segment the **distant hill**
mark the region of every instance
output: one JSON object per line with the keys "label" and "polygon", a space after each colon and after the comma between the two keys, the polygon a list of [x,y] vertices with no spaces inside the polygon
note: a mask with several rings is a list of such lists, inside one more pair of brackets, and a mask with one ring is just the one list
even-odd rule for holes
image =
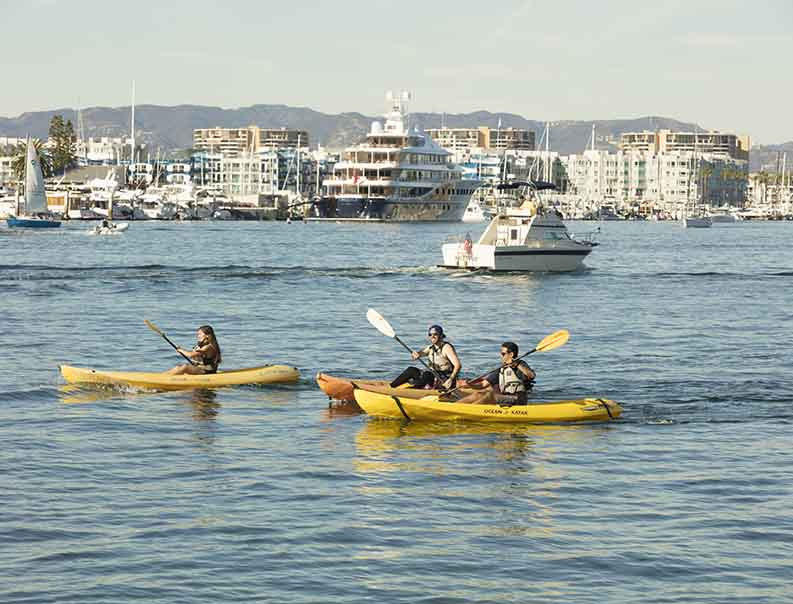
{"label": "distant hill", "polygon": [[[157,105],[136,105],[136,138],[154,150],[160,148],[163,152],[191,147],[193,129],[207,127],[240,127],[255,125],[266,128],[301,128],[309,131],[312,146],[319,143],[331,148],[339,148],[358,141],[368,132],[371,122],[383,118],[355,113],[327,114],[303,107],[258,104],[248,107],[233,109],[196,105],[161,106]],[[668,118],[648,116],[634,119],[585,121],[574,120],[551,122],[550,149],[564,154],[579,153],[589,146],[593,123],[596,129],[596,148],[615,149],[620,136],[624,132],[666,128],[675,131],[696,129],[698,125]],[[538,146],[545,127],[545,122],[527,119],[517,114],[479,111],[463,114],[413,113],[410,117],[411,123],[425,128],[486,126],[497,128],[500,119],[502,127],[527,128],[535,131]],[[25,136],[46,137],[52,115],[60,114],[78,126],[75,109],[62,109],[26,113],[14,118],[0,118],[0,136]],[[86,136],[121,136],[129,133],[130,106],[116,108],[104,107],[84,108],[82,112]]]}

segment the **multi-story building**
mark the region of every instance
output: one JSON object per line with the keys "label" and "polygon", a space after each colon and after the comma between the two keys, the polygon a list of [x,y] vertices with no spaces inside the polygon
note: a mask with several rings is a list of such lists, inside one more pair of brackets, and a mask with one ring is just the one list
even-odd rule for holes
{"label": "multi-story building", "polygon": [[240,197],[258,195],[272,196],[288,191],[296,191],[298,187],[303,195],[310,195],[316,190],[316,162],[309,153],[301,153],[299,157],[294,149],[270,149],[264,148],[257,152],[232,155],[217,153],[198,153],[193,156],[193,181],[201,186],[213,189],[232,197]]}
{"label": "multi-story building", "polygon": [[13,155],[0,155],[0,187],[10,184],[14,182],[14,174],[12,166],[13,160]]}
{"label": "multi-story building", "polygon": [[194,130],[193,139],[193,148],[197,151],[203,151],[212,154],[219,153],[229,157],[257,153],[265,149],[278,149],[299,147],[308,149],[309,143],[308,131],[291,129],[263,129],[253,125],[245,128],[203,128]]}
{"label": "multi-story building", "polygon": [[649,152],[657,154],[680,152],[723,154],[737,160],[749,160],[750,137],[717,132],[675,132],[665,129],[655,131],[647,131],[635,133],[623,133],[620,140],[619,147],[623,152]]}
{"label": "multi-story building", "polygon": [[476,128],[445,128],[427,129],[426,133],[443,148],[453,153],[459,151],[475,149],[494,150],[535,150],[535,133],[526,129],[506,128],[493,129],[486,127]]}
{"label": "multi-story building", "polygon": [[596,203],[633,204],[647,202],[657,206],[677,206],[681,204],[696,203],[718,206],[727,204],[739,206],[745,201],[749,161],[737,159],[723,153],[706,153],[687,151],[656,153],[649,151],[638,151],[610,153],[603,150],[588,150],[579,155],[571,155],[561,159],[566,167],[569,186],[568,192]]}

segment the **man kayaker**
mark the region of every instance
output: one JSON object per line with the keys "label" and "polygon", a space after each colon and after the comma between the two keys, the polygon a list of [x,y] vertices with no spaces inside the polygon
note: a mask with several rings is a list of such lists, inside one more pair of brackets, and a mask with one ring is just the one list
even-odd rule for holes
{"label": "man kayaker", "polygon": [[501,344],[500,351],[502,366],[497,370],[491,373],[485,378],[490,387],[483,392],[476,392],[456,402],[462,403],[485,404],[527,404],[527,392],[532,389],[536,374],[532,368],[523,360],[517,360],[519,348],[516,343],[508,341]]}
{"label": "man kayaker", "polygon": [[197,332],[197,345],[190,351],[177,347],[177,351],[192,360],[195,364],[180,364],[165,373],[176,375],[185,374],[197,375],[202,374],[214,374],[222,360],[220,347],[212,327],[208,325],[204,325],[199,328]]}
{"label": "man kayaker", "polygon": [[421,370],[415,367],[409,367],[389,385],[393,388],[409,382],[415,388],[432,387],[442,389],[450,389],[455,387],[457,378],[461,369],[461,364],[454,347],[451,343],[445,340],[445,335],[440,325],[431,325],[428,331],[428,337],[430,341],[430,345],[420,350],[411,353],[413,359],[417,360],[422,357],[428,357],[428,365],[432,370]]}

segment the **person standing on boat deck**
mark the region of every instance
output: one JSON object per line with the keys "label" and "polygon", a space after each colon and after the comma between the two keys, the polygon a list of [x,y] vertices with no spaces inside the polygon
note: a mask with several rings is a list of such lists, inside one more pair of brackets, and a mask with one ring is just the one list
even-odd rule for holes
{"label": "person standing on boat deck", "polygon": [[523,360],[517,360],[519,348],[514,342],[509,341],[502,343],[500,353],[502,365],[498,370],[491,373],[485,378],[490,387],[484,392],[477,392],[457,401],[461,403],[488,404],[527,404],[527,392],[532,389],[536,374],[532,368]]}
{"label": "person standing on boat deck", "polygon": [[212,327],[208,325],[204,325],[199,328],[197,332],[197,343],[191,352],[180,348],[176,350],[196,363],[194,364],[182,364],[175,367],[165,373],[174,375],[189,374],[193,375],[206,374],[213,374],[217,372],[218,365],[222,362],[221,350],[214,331]]}
{"label": "person standing on boat deck", "polygon": [[409,367],[389,384],[393,388],[409,382],[414,388],[423,388],[428,386],[437,388],[448,389],[454,388],[461,369],[461,364],[454,347],[451,343],[445,340],[445,335],[441,326],[437,325],[431,325],[427,333],[431,344],[419,351],[412,351],[412,357],[415,361],[424,356],[428,357],[428,366],[435,371],[421,370],[415,367]]}

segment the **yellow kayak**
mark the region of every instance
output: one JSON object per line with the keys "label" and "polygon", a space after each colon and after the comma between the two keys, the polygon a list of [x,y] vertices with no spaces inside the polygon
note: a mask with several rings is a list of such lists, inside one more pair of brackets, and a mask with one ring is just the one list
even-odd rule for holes
{"label": "yellow kayak", "polygon": [[439,401],[437,396],[431,395],[420,399],[369,391],[358,387],[354,392],[355,400],[364,412],[370,415],[379,417],[423,421],[435,421],[458,420],[515,423],[547,423],[593,421],[607,421],[619,417],[622,411],[620,405],[611,400],[599,398],[551,402],[541,402],[510,406],[479,404],[465,404]]}
{"label": "yellow kayak", "polygon": [[157,390],[175,390],[197,388],[208,388],[252,384],[270,384],[296,382],[299,378],[299,372],[297,368],[281,365],[271,365],[226,371],[219,371],[214,374],[190,375],[170,375],[165,373],[145,372],[105,371],[61,365],[60,370],[67,383],[78,383],[124,385]]}

